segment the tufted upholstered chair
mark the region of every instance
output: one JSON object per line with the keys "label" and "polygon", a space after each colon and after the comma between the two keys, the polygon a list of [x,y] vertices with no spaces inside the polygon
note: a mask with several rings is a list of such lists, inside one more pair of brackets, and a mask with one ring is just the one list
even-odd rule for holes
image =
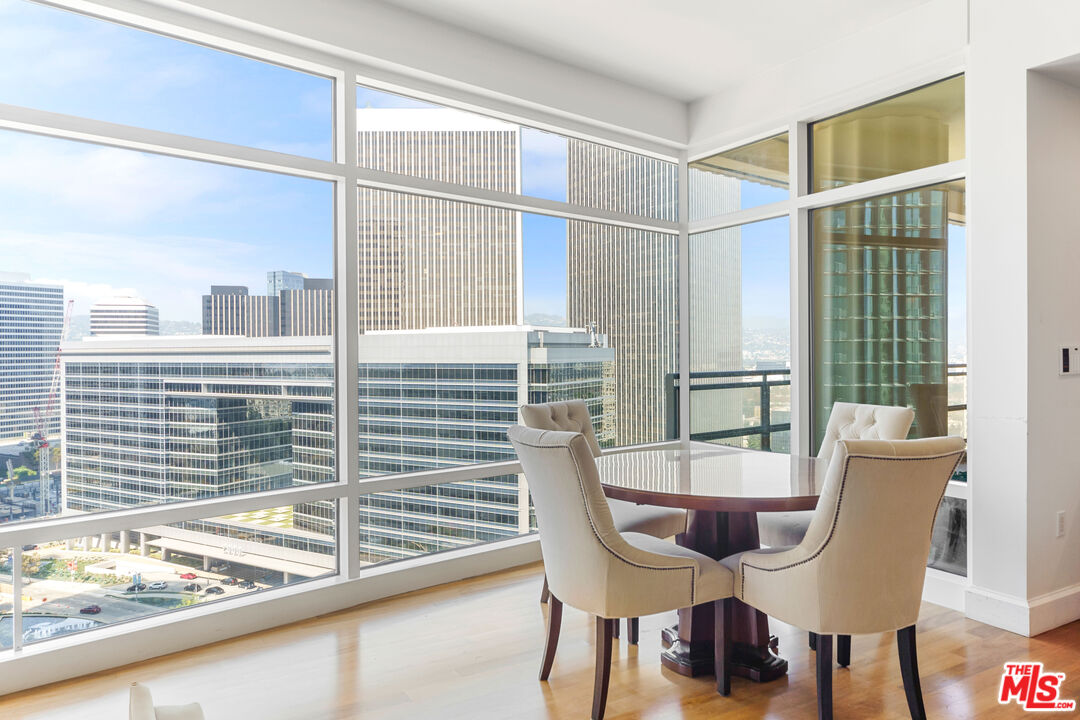
{"label": "tufted upholstered chair", "polygon": [[818,635],[817,664],[819,718],[831,718],[832,636],[897,631],[901,668],[912,720],[925,718],[917,666],[915,635],[933,523],[945,488],[964,452],[965,444],[961,437],[895,441],[843,440],[836,442],[821,495],[805,538],[794,547],[742,552],[721,561],[733,571],[735,597],[781,621],[812,631]]}
{"label": "tufted upholstered chair", "polygon": [[[906,438],[915,414],[910,408],[836,402],[833,406],[818,457],[829,461],[837,441],[851,439],[901,440]],[[785,513],[758,513],[759,536],[762,543],[771,547],[797,545],[806,534],[814,511]]]}
{"label": "tufted upholstered chair", "polygon": [[[596,616],[596,663],[592,712],[593,720],[602,720],[606,704],[613,627],[618,618],[652,614],[704,603],[714,603],[718,628],[723,629],[732,611],[732,573],[726,567],[704,555],[647,534],[618,532],[602,488],[590,444],[580,432],[542,430],[515,425],[508,432],[532,493],[550,590],[547,639],[539,678],[546,681],[554,659],[564,603]],[[730,633],[717,633],[715,661],[718,692],[729,693]]]}
{"label": "tufted upholstered chair", "polygon": [[179,706],[154,706],[149,687],[137,683],[132,683],[129,694],[129,720],[204,720],[205,716],[199,704],[195,703]]}
{"label": "tufted upholstered chair", "polygon": [[[621,532],[637,532],[660,538],[665,538],[686,531],[687,513],[682,509],[640,505],[625,501],[608,499],[608,503],[616,528]],[[521,409],[522,422],[529,427],[541,429],[579,432],[583,434],[594,457],[600,457],[601,450],[594,431],[591,417],[584,401],[573,400],[543,404],[524,405]],[[638,638],[638,618],[631,618],[627,620],[628,642],[636,645]],[[547,578],[541,594],[541,602],[547,602]],[[614,636],[618,637],[617,623]]]}

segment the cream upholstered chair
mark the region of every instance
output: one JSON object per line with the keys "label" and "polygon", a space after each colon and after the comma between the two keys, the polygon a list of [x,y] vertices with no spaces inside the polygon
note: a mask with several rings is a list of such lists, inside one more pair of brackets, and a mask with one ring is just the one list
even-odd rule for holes
{"label": "cream upholstered chair", "polygon": [[[818,457],[828,461],[838,441],[852,439],[902,440],[906,438],[914,417],[914,412],[909,408],[837,402],[833,406]],[[774,547],[797,545],[804,538],[811,521],[813,511],[783,513],[758,513],[759,536],[762,544]]]}
{"label": "cream upholstered chair", "polygon": [[[665,538],[684,532],[687,524],[687,512],[681,509],[635,504],[630,502],[609,499],[608,504],[617,530],[621,532],[637,532],[660,538]],[[581,399],[543,404],[525,405],[521,407],[522,420],[526,426],[539,429],[579,432],[583,434],[594,457],[600,457],[601,449],[594,431],[591,417],[585,402]],[[628,642],[635,645],[638,640],[638,618],[628,618],[627,623]],[[541,594],[541,602],[546,602],[548,595],[547,578]],[[614,636],[619,636],[617,623]]]}
{"label": "cream upholstered chair", "polygon": [[910,712],[914,720],[925,718],[917,665],[915,635],[933,523],[947,484],[964,453],[965,444],[961,437],[895,441],[841,440],[836,443],[819,502],[806,536],[796,547],[743,552],[722,560],[735,574],[734,593],[739,599],[777,619],[818,634],[817,667],[819,718],[832,718],[832,636],[897,631],[901,669]]}
{"label": "cream upholstered chair", "polygon": [[718,628],[715,661],[718,692],[729,693],[730,634],[722,632],[732,611],[732,573],[720,563],[694,551],[643,533],[619,533],[601,486],[590,444],[580,432],[542,430],[515,425],[507,433],[516,451],[533,497],[550,592],[546,645],[539,677],[545,681],[550,673],[558,641],[563,602],[596,616],[596,660],[592,714],[593,720],[601,720],[606,705],[613,627],[619,618],[653,614],[704,603],[714,603]]}
{"label": "cream upholstered chair", "polygon": [[[840,402],[835,402],[832,408],[818,457],[826,461],[830,459],[837,442],[841,440],[861,439],[902,440],[906,438],[914,417],[914,411],[909,408]],[[799,544],[807,533],[814,511],[798,511],[783,513],[758,513],[759,536],[761,543],[770,547],[785,547]],[[839,637],[837,658],[841,665],[848,666],[850,659],[850,637]],[[810,649],[817,649],[817,636],[811,631],[809,638]]]}
{"label": "cream upholstered chair", "polygon": [[129,695],[129,720],[206,720],[199,703],[195,703],[179,706],[154,706],[149,688],[138,683],[132,683]]}

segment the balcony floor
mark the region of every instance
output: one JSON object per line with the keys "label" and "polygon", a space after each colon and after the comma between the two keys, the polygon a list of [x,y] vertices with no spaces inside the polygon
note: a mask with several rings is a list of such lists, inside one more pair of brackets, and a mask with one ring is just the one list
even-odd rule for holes
{"label": "balcony floor", "polygon": [[[398,597],[280,628],[0,698],[0,718],[114,720],[126,716],[128,682],[148,683],[158,704],[200,701],[209,720],[239,717],[264,720],[395,719],[564,718],[576,720],[587,717],[591,697],[593,624],[587,615],[567,607],[559,650],[549,684],[536,681],[543,639],[544,610],[538,603],[542,567],[537,564]],[[710,678],[687,679],[659,668],[659,631],[674,615],[660,615],[642,619],[640,647],[615,644],[607,718],[816,718],[815,681],[805,633],[773,621],[772,627],[791,666],[788,678],[763,686],[735,678],[730,698],[717,697]],[[1004,661],[1041,660],[1049,671],[1068,673],[1062,696],[1075,699],[1080,692],[1080,621],[1030,640],[965,619],[961,614],[925,604],[919,624],[920,666],[928,716],[943,718],[1010,718],[1024,715],[1017,705],[1000,706],[995,702]],[[855,636],[851,667],[834,675],[835,712],[839,718],[908,718],[893,635]]]}

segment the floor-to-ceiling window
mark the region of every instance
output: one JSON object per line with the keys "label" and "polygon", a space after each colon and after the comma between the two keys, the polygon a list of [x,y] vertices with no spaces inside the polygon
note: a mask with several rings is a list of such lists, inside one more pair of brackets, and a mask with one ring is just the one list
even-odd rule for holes
{"label": "floor-to-ceiling window", "polygon": [[285,585],[300,593],[364,576],[375,565],[529,535],[535,527],[528,491],[505,435],[523,403],[583,399],[605,448],[668,439],[666,382],[678,365],[678,167],[673,149],[612,143],[602,130],[583,135],[431,96],[422,98],[351,58],[221,29],[222,37],[121,14],[110,20],[19,0],[0,0],[0,249],[0,539],[0,660],[32,643],[78,642],[81,631],[194,615],[271,596]]}
{"label": "floor-to-ceiling window", "polygon": [[[916,412],[911,438],[966,433],[966,254],[964,80],[962,74],[822,118],[791,118],[790,131],[694,159],[690,162],[691,438],[786,450],[785,436],[769,429],[792,416],[801,434],[796,451],[813,454],[818,448],[835,401],[910,406]],[[947,493],[935,529],[931,566],[958,574],[966,573],[966,465],[962,465]],[[765,339],[783,340],[783,354],[769,355]],[[784,407],[763,410],[783,391]],[[794,304],[778,287],[797,288]],[[724,271],[717,273],[706,269],[712,257]]]}

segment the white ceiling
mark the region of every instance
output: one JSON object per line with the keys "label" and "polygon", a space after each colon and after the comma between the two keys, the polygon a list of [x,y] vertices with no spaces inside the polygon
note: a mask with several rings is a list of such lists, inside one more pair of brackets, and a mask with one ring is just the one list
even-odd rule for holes
{"label": "white ceiling", "polygon": [[872,26],[929,0],[379,0],[388,4],[557,60],[683,101],[692,101],[730,87],[767,68],[792,61],[853,33],[870,31]]}

